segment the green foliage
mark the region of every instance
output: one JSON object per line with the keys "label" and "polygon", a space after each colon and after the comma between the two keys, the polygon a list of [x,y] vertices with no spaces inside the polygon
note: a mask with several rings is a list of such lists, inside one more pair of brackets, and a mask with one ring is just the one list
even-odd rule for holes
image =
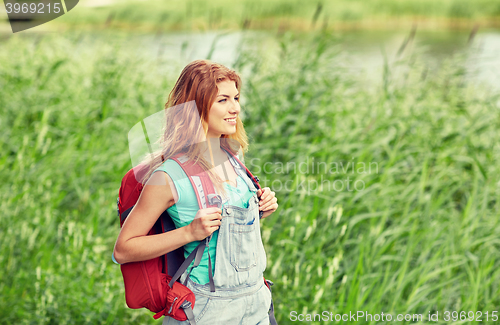
{"label": "green foliage", "polygon": [[[320,314],[325,310],[340,314],[362,310],[373,314],[388,313],[419,313],[427,317],[428,311],[461,310],[493,310],[498,303],[497,294],[499,281],[497,232],[500,226],[498,219],[499,167],[494,161],[498,155],[500,113],[497,98],[466,81],[463,52],[446,61],[439,70],[431,74],[418,58],[412,57],[387,66],[382,87],[373,93],[344,72],[328,36],[306,44],[284,40],[281,53],[272,64],[266,65],[257,61],[247,81],[246,124],[255,143],[247,159],[260,173],[261,182],[279,190],[280,207],[278,215],[265,221],[264,237],[266,241],[270,269],[267,277],[276,280],[276,304],[282,321],[287,322],[291,311]],[[355,164],[355,172],[329,169],[342,162]],[[359,168],[373,164],[377,166],[369,172]],[[354,189],[355,181],[366,186],[361,190]],[[294,170],[292,162],[308,164]],[[346,177],[351,177],[351,191],[347,190]],[[327,169],[319,164],[326,161]]]}
{"label": "green foliage", "polygon": [[[448,310],[493,311],[499,304],[499,184],[500,113],[497,96],[467,82],[462,55],[455,56],[433,73],[416,57],[397,65],[387,64],[383,86],[373,89],[345,71],[332,35],[318,35],[307,42],[284,33],[277,53],[241,52],[234,67],[243,74],[244,122],[252,143],[244,161],[269,186],[276,190],[280,206],[276,213],[263,222],[262,231],[268,257],[266,276],[275,282],[273,289],[279,323],[288,324],[290,311],[305,313],[328,311],[338,313],[361,310],[373,313],[423,313]],[[184,63],[153,61],[134,56],[118,46],[119,34],[91,42],[83,37],[65,35],[56,37],[46,36],[34,40],[15,35],[1,44],[0,62],[7,62],[0,71],[1,181],[0,202],[0,324],[132,324],[153,322],[150,312],[126,309],[120,268],[111,262],[111,253],[119,228],[115,204],[121,176],[131,167],[126,133],[136,122],[162,109],[164,102]],[[370,172],[349,169],[331,172],[331,166],[341,163],[372,163]],[[326,188],[326,184],[342,184],[350,176],[351,191]],[[323,182],[325,187],[307,191],[308,185]],[[322,161],[329,169],[311,170]],[[360,190],[353,190],[354,181],[365,186]],[[309,168],[294,170],[290,162]]]}
{"label": "green foliage", "polygon": [[102,42],[91,48],[80,38],[42,37],[35,42],[21,37],[11,37],[0,52],[2,62],[12,63],[3,66],[0,75],[1,94],[0,99],[1,114],[2,174],[0,237],[2,275],[0,283],[0,323],[6,324],[37,323],[80,324],[145,322],[151,320],[148,314],[126,310],[119,268],[111,262],[110,256],[119,228],[116,212],[116,198],[121,177],[130,167],[126,132],[141,118],[151,112],[161,110],[167,87],[168,80],[159,75],[155,76],[141,62],[119,52],[119,48]]}
{"label": "green foliage", "polygon": [[72,25],[88,25],[92,27],[126,27],[136,30],[197,30],[250,28],[254,29],[287,28],[302,30],[333,26],[337,23],[363,23],[376,26],[398,22],[410,24],[417,21],[437,19],[438,22],[452,22],[457,18],[481,24],[481,26],[497,26],[496,21],[500,16],[498,2],[490,0],[339,0],[332,1],[262,0],[229,1],[225,0],[214,0],[209,2],[202,0],[172,1],[158,0],[143,1],[130,0],[117,2],[112,6],[96,8],[81,6],[60,18],[57,21]]}

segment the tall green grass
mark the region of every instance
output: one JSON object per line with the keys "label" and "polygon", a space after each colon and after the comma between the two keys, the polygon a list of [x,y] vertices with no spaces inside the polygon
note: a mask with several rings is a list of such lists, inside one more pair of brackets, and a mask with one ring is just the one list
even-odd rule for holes
{"label": "tall green grass", "polygon": [[[275,53],[241,52],[233,67],[243,74],[244,121],[252,144],[244,161],[261,179],[262,184],[273,185],[281,207],[263,223],[262,231],[268,257],[266,276],[275,282],[273,289],[277,316],[280,324],[290,324],[290,313],[352,312],[424,314],[439,311],[441,325],[443,311],[492,311],[499,306],[499,174],[500,113],[497,95],[466,81],[463,54],[447,60],[438,71],[429,72],[417,56],[398,63],[406,69],[387,63],[380,86],[369,87],[343,69],[333,38],[325,34],[299,42],[287,33],[279,39],[280,47]],[[110,257],[119,228],[115,202],[121,177],[131,167],[126,133],[138,121],[160,110],[185,62],[164,62],[136,57],[113,38],[97,40],[90,46],[81,35],[30,37],[14,36],[0,44],[0,98],[1,185],[0,197],[0,324],[143,324],[155,322],[146,310],[127,310],[120,271]],[[345,180],[348,176],[365,184],[363,191],[303,190],[301,182]],[[311,171],[313,163],[375,163],[371,173]],[[277,166],[293,162],[309,162],[309,171],[280,171]],[[277,184],[288,182],[288,190],[278,190]]]}
{"label": "tall green grass", "polygon": [[93,28],[97,26],[105,27],[128,28],[136,30],[170,30],[175,29],[190,30],[237,29],[243,28],[262,29],[273,28],[307,30],[345,26],[359,26],[360,22],[372,27],[383,26],[390,28],[401,24],[405,27],[414,22],[428,22],[454,26],[470,27],[471,23],[479,23],[483,26],[498,26],[498,19],[500,15],[500,3],[489,0],[363,0],[309,1],[287,0],[255,0],[239,1],[217,0],[208,2],[203,0],[173,1],[155,0],[146,2],[134,0],[117,3],[109,7],[87,8],[84,4],[57,20],[72,25],[87,25]]}
{"label": "tall green grass", "polygon": [[[445,62],[441,68],[432,75],[418,58],[410,58],[407,70],[395,80],[397,66],[386,65],[379,90],[372,93],[344,74],[336,57],[328,56],[329,45],[322,39],[305,51],[298,44],[284,42],[280,55],[273,64],[256,68],[248,81],[248,108],[259,108],[248,112],[246,123],[255,126],[252,133],[255,144],[251,154],[255,161],[309,162],[309,172],[282,172],[275,163],[273,172],[261,176],[262,180],[278,186],[288,180],[294,181],[297,190],[278,192],[281,203],[278,215],[266,221],[264,231],[269,254],[270,278],[277,280],[276,299],[281,318],[285,321],[291,311],[306,313],[322,312],[347,313],[362,310],[373,314],[388,313],[420,313],[426,316],[429,311],[492,311],[498,306],[499,264],[498,219],[499,176],[498,155],[499,97],[488,94],[479,86],[466,82],[463,52]],[[297,186],[302,180],[315,186],[314,180],[345,180],[347,176],[365,182],[365,190],[340,191],[324,189],[310,192]],[[350,172],[331,173],[312,169],[317,162],[340,163],[356,162],[356,172],[360,162],[378,164],[370,173]]]}

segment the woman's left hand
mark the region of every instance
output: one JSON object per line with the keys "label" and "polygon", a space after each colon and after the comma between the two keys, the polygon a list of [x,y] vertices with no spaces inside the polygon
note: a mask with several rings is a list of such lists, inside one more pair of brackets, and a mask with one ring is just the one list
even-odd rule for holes
{"label": "woman's left hand", "polygon": [[259,211],[263,211],[263,215],[262,218],[265,218],[274,212],[278,208],[277,199],[275,196],[275,192],[271,191],[269,187],[264,187],[266,188],[259,189],[257,192],[258,197],[260,198],[259,205]]}

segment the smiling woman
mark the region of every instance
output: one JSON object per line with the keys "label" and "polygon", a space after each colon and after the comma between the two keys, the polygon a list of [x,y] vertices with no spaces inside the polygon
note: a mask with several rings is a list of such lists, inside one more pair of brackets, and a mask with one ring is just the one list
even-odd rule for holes
{"label": "smiling woman", "polygon": [[[241,81],[236,72],[221,65],[205,60],[197,60],[185,67],[170,94],[166,106],[166,123],[162,141],[162,148],[143,163],[149,167],[143,180],[144,186],[137,202],[126,218],[115,245],[114,258],[120,264],[153,259],[182,247],[187,261],[192,252],[197,256],[190,266],[181,270],[180,282],[193,292],[196,298],[193,310],[185,312],[188,320],[182,321],[166,316],[163,324],[262,324],[275,323],[274,316],[267,314],[271,307],[271,293],[262,276],[266,266],[266,255],[260,233],[260,218],[265,218],[274,212],[278,206],[274,192],[255,183],[244,165],[237,163],[237,154],[247,149],[247,139],[239,114],[241,110],[239,102]],[[221,202],[220,208],[214,207],[200,208],[198,198],[203,197],[200,202],[208,197],[193,180],[196,176],[188,175],[184,167],[186,162],[198,166],[203,171],[196,175],[207,175]],[[164,211],[171,217],[176,229],[155,235],[147,235]],[[199,245],[204,242],[208,242],[208,249]]]}
{"label": "smiling woman", "polygon": [[208,125],[209,123],[209,132],[208,136],[211,138],[219,138],[224,134],[234,134],[236,131],[236,120],[240,111],[239,96],[239,92],[234,81],[230,80],[224,80],[217,84],[219,91],[217,98],[212,107],[209,114]]}

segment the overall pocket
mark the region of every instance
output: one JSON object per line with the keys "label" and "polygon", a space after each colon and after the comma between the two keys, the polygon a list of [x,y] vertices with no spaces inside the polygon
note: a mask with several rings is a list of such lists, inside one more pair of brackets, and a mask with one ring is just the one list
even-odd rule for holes
{"label": "overall pocket", "polygon": [[238,271],[247,271],[256,266],[257,264],[257,253],[258,255],[257,246],[258,248],[257,241],[256,232],[255,228],[256,224],[244,225],[231,223],[229,226],[230,244],[230,264]]}

